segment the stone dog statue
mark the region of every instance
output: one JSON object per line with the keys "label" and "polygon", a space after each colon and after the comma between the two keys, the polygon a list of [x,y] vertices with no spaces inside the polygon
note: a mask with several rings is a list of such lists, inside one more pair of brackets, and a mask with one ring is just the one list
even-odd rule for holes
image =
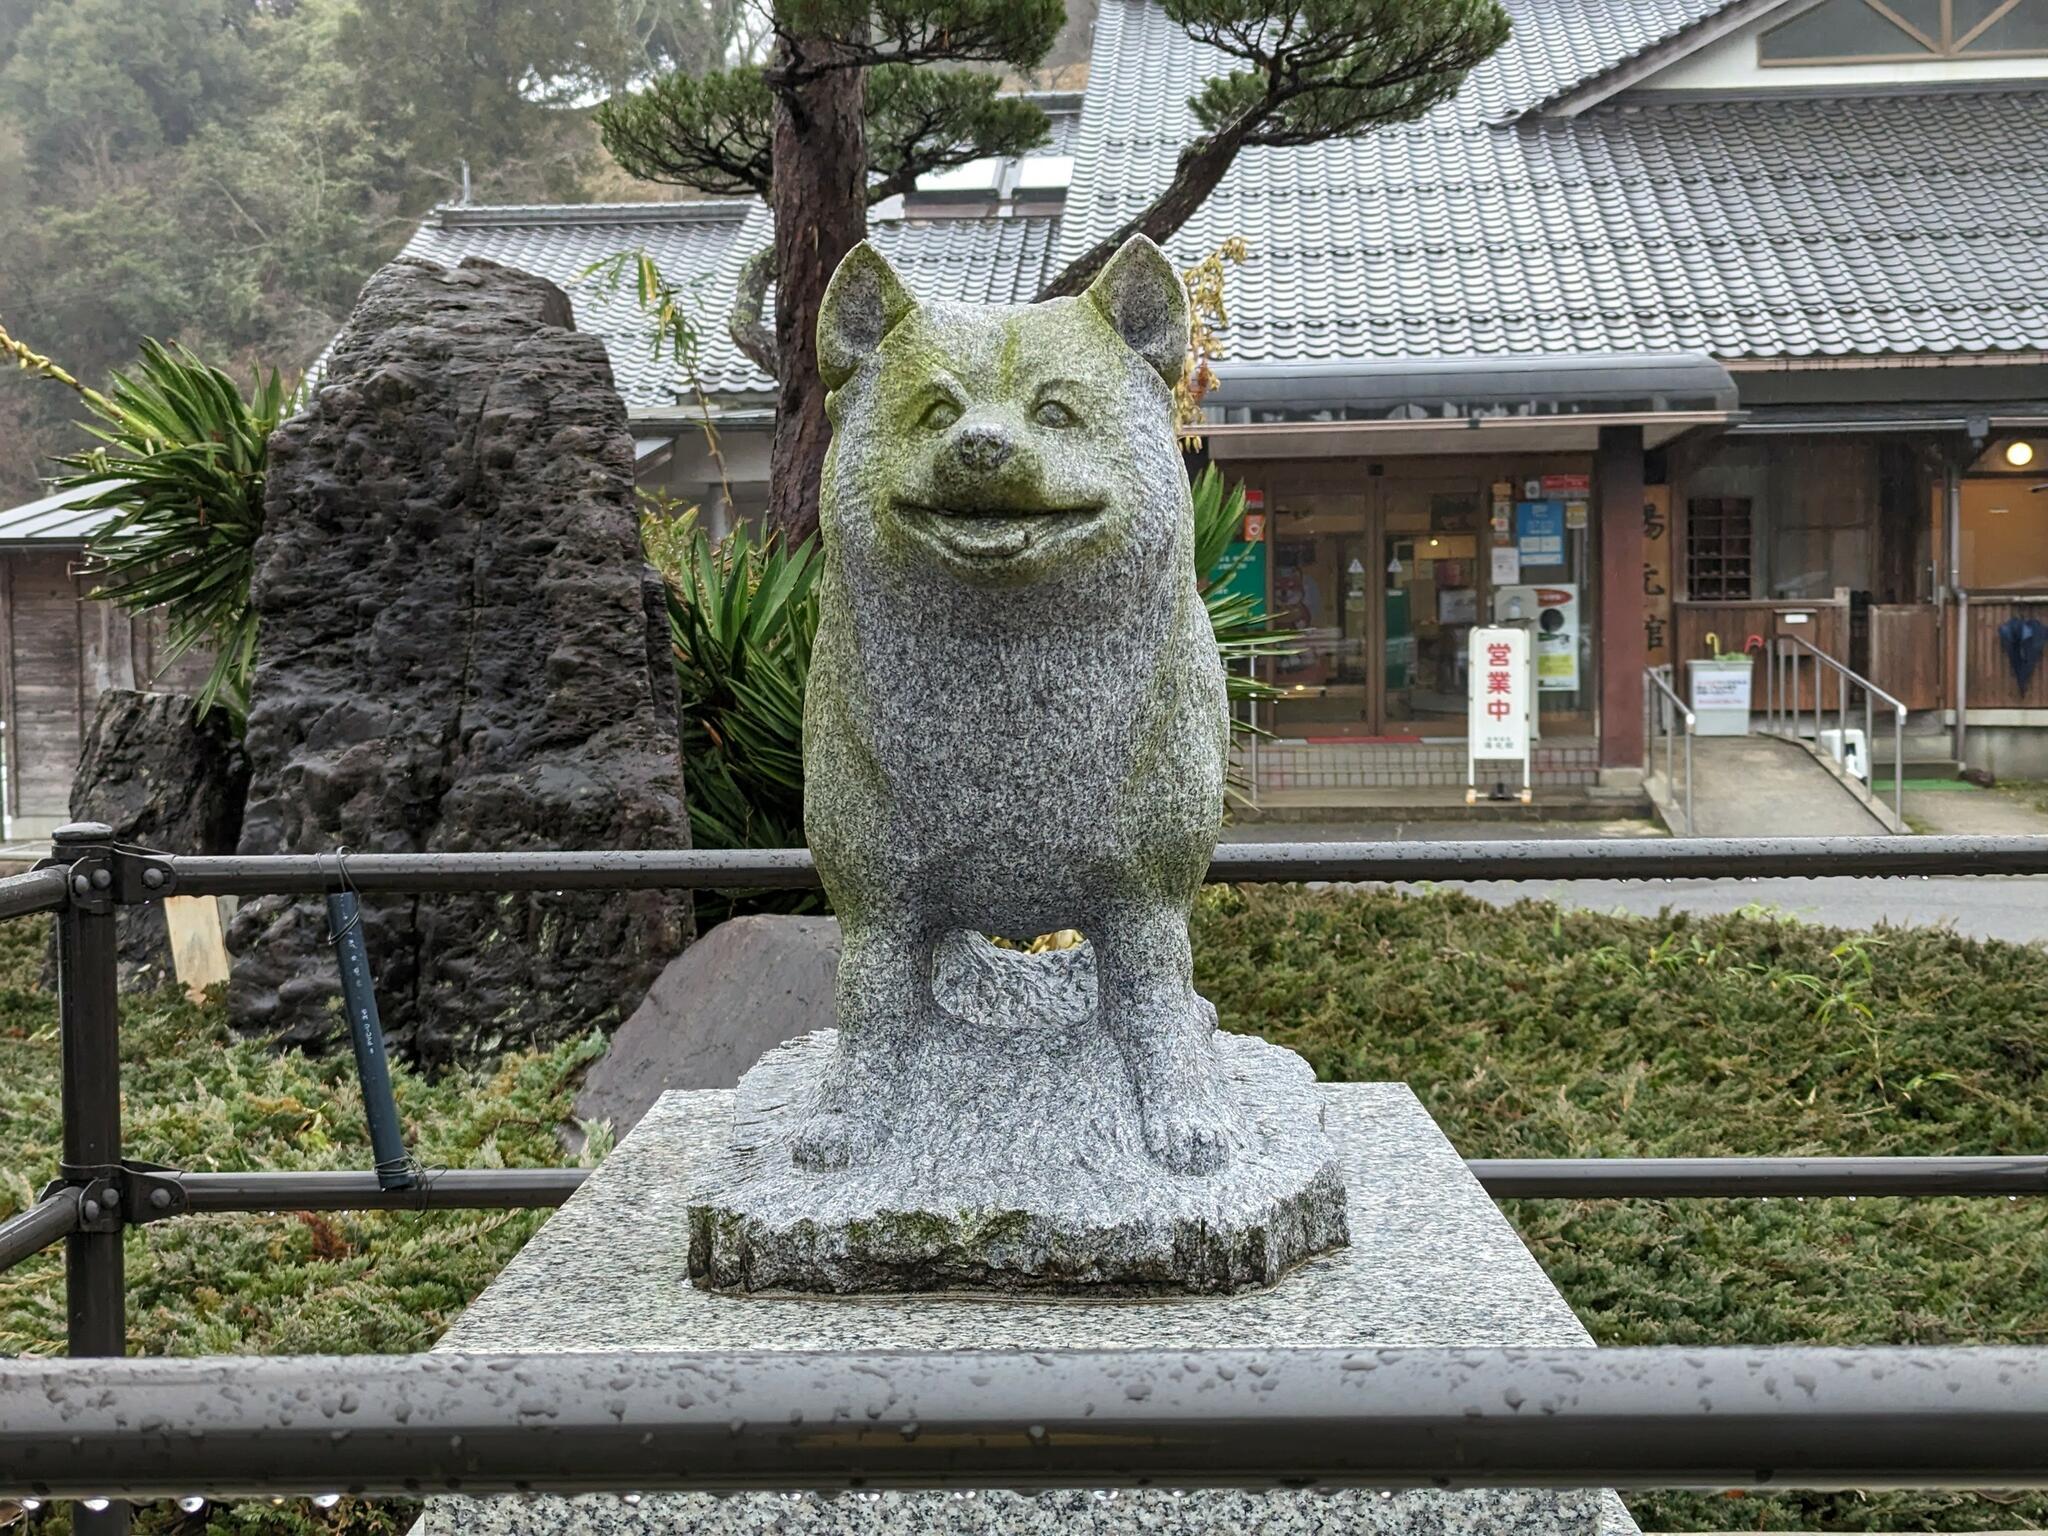
{"label": "stone dog statue", "polygon": [[[1122,248],[1086,295],[1023,308],[918,304],[874,248],[859,245],[837,270],[823,305],[818,346],[835,434],[823,482],[824,573],[805,715],[806,833],[843,928],[834,1028],[805,1035],[766,1054],[735,1089],[730,1136],[694,1169],[687,1273],[699,1287],[737,1293],[1188,1294],[1266,1286],[1347,1240],[1345,1189],[1311,1070],[1298,1056],[1253,1037],[1225,1033],[1192,985],[1188,917],[1219,832],[1229,728],[1223,673],[1194,572],[1192,506],[1170,402],[1188,338],[1185,289],[1160,250],[1140,238]],[[1030,955],[990,943],[1077,927],[1081,945]]]}
{"label": "stone dog statue", "polygon": [[888,1136],[897,1075],[920,1031],[941,1026],[932,995],[934,946],[953,929],[1021,939],[1074,926],[1095,948],[1101,1027],[1113,1035],[1137,1098],[1149,1153],[1172,1172],[1205,1173],[1225,1161],[1232,1138],[1214,1050],[1215,1013],[1193,990],[1187,920],[1220,826],[1229,729],[1223,672],[1195,578],[1193,512],[1171,402],[1188,343],[1187,292],[1160,248],[1137,236],[1119,251],[1085,295],[1024,308],[918,304],[872,245],[858,245],[837,269],[822,306],[818,349],[835,437],[824,470],[821,517],[826,563],[805,718],[806,833],[845,934],[837,991],[838,1052],[791,1150],[800,1165],[831,1168],[865,1160]]}

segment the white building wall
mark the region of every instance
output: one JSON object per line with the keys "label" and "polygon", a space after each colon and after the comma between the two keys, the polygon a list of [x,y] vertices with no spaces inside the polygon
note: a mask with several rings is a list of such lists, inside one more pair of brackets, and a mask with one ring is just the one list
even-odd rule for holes
{"label": "white building wall", "polygon": [[2048,57],[2002,57],[1843,65],[1760,66],[1757,37],[1778,22],[1767,15],[1640,82],[1638,90],[1722,92],[1801,88],[1867,88],[1875,86],[1932,86],[2029,79],[2048,80]]}

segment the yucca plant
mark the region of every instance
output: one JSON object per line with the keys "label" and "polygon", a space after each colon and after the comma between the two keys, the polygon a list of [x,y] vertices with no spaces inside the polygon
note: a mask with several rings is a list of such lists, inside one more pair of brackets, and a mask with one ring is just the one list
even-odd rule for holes
{"label": "yucca plant", "polygon": [[258,624],[249,600],[255,542],[262,529],[267,440],[297,398],[276,371],[258,373],[246,397],[226,375],[188,351],[145,340],[135,374],[114,373],[108,392],[95,391],[0,329],[0,346],[20,367],[74,390],[92,415],[85,428],[97,445],[57,460],[68,472],[58,487],[92,491],[76,505],[118,514],[87,546],[97,596],[134,611],[161,610],[167,621],[170,659],[204,644],[215,656],[199,698],[201,711],[224,707],[239,721],[245,715]]}
{"label": "yucca plant", "polygon": [[[699,846],[731,848],[803,846],[803,696],[818,618],[815,584],[820,567],[814,540],[790,547],[774,536],[756,541],[744,526],[716,542],[702,529],[696,509],[676,510],[657,501],[642,518],[643,544],[666,589],[693,839]],[[707,916],[736,909],[811,910],[820,904],[816,894],[718,893]]]}
{"label": "yucca plant", "polygon": [[[1258,676],[1258,663],[1265,658],[1294,654],[1299,638],[1296,633],[1269,629],[1264,599],[1253,594],[1228,591],[1217,570],[1242,525],[1247,490],[1240,481],[1226,491],[1221,471],[1212,463],[1195,478],[1192,487],[1195,528],[1195,559],[1199,587],[1225,668],[1228,695],[1232,703],[1279,698],[1282,691]],[[1238,721],[1239,731],[1251,731],[1250,726]]]}
{"label": "yucca plant", "polygon": [[66,488],[99,488],[82,506],[115,509],[118,517],[87,546],[98,584],[95,594],[131,610],[164,612],[172,658],[203,644],[215,657],[199,696],[200,711],[223,706],[239,720],[246,715],[258,620],[250,599],[255,545],[263,527],[268,438],[295,405],[297,393],[276,370],[257,372],[246,397],[227,375],[186,350],[144,341],[141,366],[133,376],[115,372],[100,423],[88,429],[101,445],[58,461],[73,472],[59,483]]}

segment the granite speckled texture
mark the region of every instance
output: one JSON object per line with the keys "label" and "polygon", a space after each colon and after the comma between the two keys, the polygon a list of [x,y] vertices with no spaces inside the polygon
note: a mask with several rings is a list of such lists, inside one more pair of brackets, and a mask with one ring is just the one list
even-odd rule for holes
{"label": "granite speckled texture", "polygon": [[[1217,1035],[1213,1048],[1234,1112],[1230,1158],[1201,1176],[1164,1174],[1138,1137],[1136,1107],[1117,1050],[1088,1015],[1061,1028],[1018,1029],[992,1047],[981,1032],[965,1026],[926,1036],[905,1080],[887,1162],[821,1172],[793,1160],[789,1145],[834,1042],[832,1030],[777,1048],[741,1080],[732,1130],[702,1176],[690,1208],[690,1274],[695,1283],[733,1292],[959,1290],[1122,1294],[1207,1293],[1275,1283],[1294,1266],[1345,1241],[1345,1191],[1325,1135],[1312,1071],[1296,1054],[1250,1037]],[[1035,968],[1050,958],[988,950],[997,965]]]}
{"label": "granite speckled texture", "polygon": [[1128,1128],[1160,1172],[1129,1192],[1137,1214],[1165,1175],[1213,1172],[1246,1142],[1246,1125],[1214,1046],[1214,1014],[1193,990],[1186,920],[1220,827],[1229,731],[1224,678],[1194,573],[1192,504],[1175,431],[1171,388],[1185,361],[1188,298],[1177,272],[1150,240],[1132,238],[1082,296],[1022,307],[918,303],[876,248],[863,242],[843,260],[821,305],[818,350],[834,435],[822,479],[820,616],[805,707],[806,835],[843,930],[835,1049],[820,1057],[789,1152],[806,1168],[907,1167],[919,1152],[898,1114],[927,1035],[950,1027],[933,998],[934,949],[958,930],[1022,939],[1078,927],[1095,947],[1098,1030],[1112,1042],[1131,1122],[1104,1128],[1122,1146]]}
{"label": "granite speckled texture", "polygon": [[[731,1092],[668,1093],[436,1346],[473,1352],[641,1349],[1020,1349],[1590,1345],[1585,1330],[1405,1084],[1321,1085],[1327,1128],[1348,1185],[1351,1247],[1311,1261],[1271,1290],[1155,1301],[1021,1300],[952,1296],[737,1298],[687,1284],[685,1196],[732,1113]],[[640,1536],[688,1530],[714,1536],[783,1532],[796,1536],[1022,1536],[1143,1531],[1165,1536],[1337,1536],[1337,1532],[1444,1536],[1635,1536],[1620,1502],[1600,1491],[1424,1491],[1346,1494],[1128,1491],[1117,1494],[888,1494],[879,1498],[661,1495],[630,1504],[617,1497],[429,1500],[422,1536]]]}

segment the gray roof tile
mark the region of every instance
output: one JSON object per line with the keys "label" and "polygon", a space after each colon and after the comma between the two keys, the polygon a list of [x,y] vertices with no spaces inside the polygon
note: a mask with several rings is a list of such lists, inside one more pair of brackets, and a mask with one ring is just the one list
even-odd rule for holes
{"label": "gray roof tile", "polygon": [[[1246,238],[1252,255],[1231,277],[1226,362],[1321,360],[1443,350],[1472,352],[1689,347],[1735,356],[2048,348],[2048,311],[2038,277],[2048,266],[2048,91],[1992,88],[1976,93],[1689,101],[1671,96],[1618,99],[1573,118],[1507,118],[1720,9],[1728,0],[1506,0],[1517,27],[1508,46],[1473,73],[1460,97],[1415,123],[1308,149],[1251,149],[1173,243],[1175,256],[1190,261],[1231,235]],[[1060,254],[1069,260],[1141,208],[1164,182],[1193,125],[1184,100],[1223,60],[1196,48],[1149,0],[1104,0]]]}
{"label": "gray roof tile", "polygon": [[[579,328],[603,337],[621,393],[632,410],[657,410],[689,400],[691,383],[671,357],[659,352],[630,280],[612,293],[585,272],[621,251],[646,250],[671,284],[686,291],[702,340],[697,374],[711,396],[767,394],[774,386],[731,342],[724,325],[741,264],[772,237],[767,209],[752,199],[718,202],[504,208],[467,207],[442,209],[424,223],[401,253],[450,265],[474,255],[546,277],[570,293]],[[979,302],[1027,301],[1047,275],[1059,221],[1054,215],[877,221],[870,235],[922,299]]]}

